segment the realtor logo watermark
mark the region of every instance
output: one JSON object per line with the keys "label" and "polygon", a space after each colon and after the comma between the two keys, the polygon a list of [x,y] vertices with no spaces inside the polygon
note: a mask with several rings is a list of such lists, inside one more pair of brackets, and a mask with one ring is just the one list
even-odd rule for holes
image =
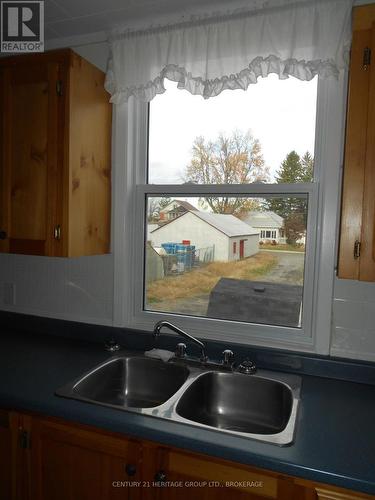
{"label": "realtor logo watermark", "polygon": [[14,0],[1,0],[1,52],[6,53],[21,53],[44,52],[44,1],[34,1],[28,0],[24,1]]}

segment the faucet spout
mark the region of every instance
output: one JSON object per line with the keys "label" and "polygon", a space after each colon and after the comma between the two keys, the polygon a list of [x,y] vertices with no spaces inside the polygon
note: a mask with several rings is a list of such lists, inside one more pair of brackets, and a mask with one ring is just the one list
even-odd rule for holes
{"label": "faucet spout", "polygon": [[202,362],[206,362],[208,358],[207,358],[205,350],[206,348],[204,343],[194,337],[170,322],[162,320],[155,324],[153,331],[154,338],[158,338],[160,334],[163,327],[167,328],[180,335],[186,339],[193,343],[199,347],[201,351],[201,358],[200,358]]}

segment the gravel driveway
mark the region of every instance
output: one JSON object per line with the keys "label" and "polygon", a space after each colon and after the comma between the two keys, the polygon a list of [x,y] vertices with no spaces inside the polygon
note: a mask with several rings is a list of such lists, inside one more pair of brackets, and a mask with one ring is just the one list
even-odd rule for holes
{"label": "gravel driveway", "polygon": [[265,281],[303,285],[304,262],[305,252],[291,252],[268,250],[262,250],[261,253],[270,253],[278,258],[278,262],[274,268],[268,273],[260,277],[259,276],[259,281]]}
{"label": "gravel driveway", "polygon": [[[304,252],[291,252],[268,250],[261,250],[262,253],[270,253],[279,259],[277,265],[266,274],[259,276],[258,280],[263,281],[294,284],[303,285],[304,257]],[[209,299],[209,294],[200,296],[190,297],[185,299],[169,300],[151,304],[149,310],[169,312],[191,315],[206,316]]]}

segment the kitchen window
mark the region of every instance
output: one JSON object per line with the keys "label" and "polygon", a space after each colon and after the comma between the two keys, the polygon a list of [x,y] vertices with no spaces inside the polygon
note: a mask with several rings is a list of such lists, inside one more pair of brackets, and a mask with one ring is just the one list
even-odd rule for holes
{"label": "kitchen window", "polygon": [[[126,142],[115,141],[115,159],[126,158],[126,170],[115,179],[115,226],[121,230],[115,236],[115,282],[115,324],[150,330],[161,317],[175,322],[198,336],[231,341],[327,352],[329,344],[327,334],[318,333],[330,326],[335,240],[331,230],[336,224],[343,116],[344,80],[341,73],[338,80],[323,78],[280,79],[272,74],[245,90],[224,91],[206,101],[183,90],[167,80],[162,80],[167,92],[161,94],[159,81],[149,87],[113,86],[115,98],[132,93],[126,105],[119,104],[116,115],[116,136],[123,132]],[[231,310],[230,287],[243,299],[253,293],[256,299],[287,284],[280,278],[283,267],[277,260],[276,252],[299,253],[301,282],[288,284],[300,288],[293,305],[294,317],[289,323],[268,311],[264,315],[244,317]],[[172,201],[177,203],[176,216],[161,221],[158,215],[163,207]],[[205,294],[206,306],[202,305],[193,288],[200,282],[207,287],[199,292]],[[207,283],[199,279],[211,269],[217,267],[214,278]],[[225,318],[216,312],[221,299],[226,305]],[[257,259],[263,261],[249,273],[248,263]],[[301,137],[308,140],[303,146],[289,143]],[[128,38],[127,45],[136,48],[137,38]],[[196,236],[198,225],[205,239],[198,242]],[[140,37],[139,43],[150,48],[149,39]],[[131,96],[133,94],[150,101],[148,105]],[[287,122],[281,117],[283,113],[296,119]],[[292,88],[294,84],[305,90],[300,94]],[[172,283],[177,284],[175,296],[171,295]],[[291,89],[289,99],[285,99],[284,89]],[[176,303],[179,299],[188,300],[188,305]],[[120,37],[118,57],[123,56]],[[223,236],[215,241],[214,232]],[[188,153],[183,141],[189,141]],[[160,40],[166,35],[161,30]],[[239,271],[240,263],[246,268]]]}
{"label": "kitchen window", "polygon": [[[263,335],[274,335],[277,327],[281,336],[302,336],[311,330],[317,193],[317,184],[314,180],[314,161],[317,78],[308,83],[289,78],[286,82],[271,76],[246,90],[226,92],[207,101],[177,89],[174,83],[165,81],[167,92],[150,102],[147,120],[148,140],[148,158],[145,182],[137,187],[137,231],[144,227],[143,240],[138,236],[135,246],[143,250],[142,279],[137,280],[136,314],[155,322],[161,315],[183,326],[188,322],[219,324],[219,329],[242,328],[242,338],[253,331]],[[262,225],[278,227],[287,236],[276,241],[276,229],[262,229]],[[176,117],[183,117],[184,126],[175,134]],[[169,204],[172,216],[165,212]],[[249,109],[255,111],[249,120]]]}

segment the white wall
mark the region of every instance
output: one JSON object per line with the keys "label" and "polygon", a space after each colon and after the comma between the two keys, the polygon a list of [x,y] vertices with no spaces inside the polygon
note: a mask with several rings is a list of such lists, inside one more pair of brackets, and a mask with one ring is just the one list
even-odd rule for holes
{"label": "white wall", "polygon": [[363,282],[351,280],[345,280],[336,278],[335,283],[333,306],[332,337],[331,342],[331,354],[335,356],[346,357],[375,361],[375,283]]}
{"label": "white wall", "polygon": [[76,46],[72,49],[104,72],[106,71],[107,63],[109,52],[109,48],[107,43],[95,43],[88,45],[84,45]]}
{"label": "white wall", "polygon": [[228,261],[228,237],[196,216],[191,213],[187,213],[162,227],[150,235],[153,246],[161,246],[162,243],[173,242],[182,242],[182,240],[190,240],[192,245],[197,249],[215,246],[214,255],[214,261]]}
{"label": "white wall", "polygon": [[[112,325],[113,309],[113,256],[109,255],[77,258],[72,259],[4,254],[0,254],[0,309],[10,311],[78,321],[108,325]],[[15,304],[3,304],[8,298],[9,283],[15,286]]]}

